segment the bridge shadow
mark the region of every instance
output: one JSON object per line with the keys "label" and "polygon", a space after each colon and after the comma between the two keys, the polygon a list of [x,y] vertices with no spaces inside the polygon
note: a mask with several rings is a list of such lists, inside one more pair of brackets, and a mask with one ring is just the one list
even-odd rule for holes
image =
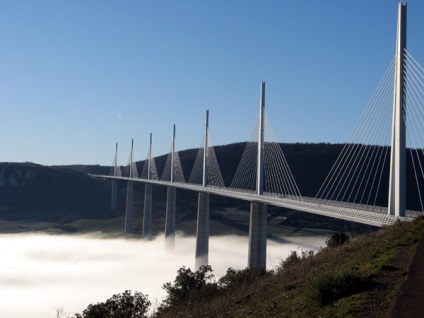
{"label": "bridge shadow", "polygon": [[[222,228],[230,228],[235,231],[231,234],[240,234],[248,236],[249,234],[249,211],[234,209],[226,209],[222,210],[213,210],[210,214],[210,221],[221,224],[222,225],[221,230],[218,230],[212,226],[210,227],[211,235],[225,235],[230,233]],[[310,232],[311,235],[320,235],[313,231],[308,231],[308,229],[300,229],[288,227],[280,225],[281,221],[279,221],[277,225],[275,219],[271,218],[268,220],[267,231],[267,239],[276,243],[282,244],[285,243],[292,243],[292,240],[284,237],[286,235],[295,237],[298,232],[300,237],[305,235],[300,233]]]}

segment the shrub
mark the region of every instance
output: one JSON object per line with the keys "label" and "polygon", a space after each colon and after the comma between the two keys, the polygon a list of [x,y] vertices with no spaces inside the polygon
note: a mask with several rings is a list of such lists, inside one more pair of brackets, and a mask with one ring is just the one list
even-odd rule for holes
{"label": "shrub", "polygon": [[218,284],[219,289],[227,289],[237,287],[241,285],[252,283],[269,273],[264,269],[252,268],[248,268],[241,270],[236,270],[232,268],[228,268],[226,274],[219,279]]}
{"label": "shrub", "polygon": [[314,251],[312,250],[302,250],[301,255],[299,256],[296,251],[292,251],[290,255],[285,259],[281,261],[281,266],[282,268],[286,267],[290,267],[298,264],[304,259],[314,256]]}
{"label": "shrub", "polygon": [[343,271],[329,271],[317,276],[312,284],[314,291],[313,296],[318,302],[322,306],[329,304],[331,304],[340,299],[362,291],[369,285],[367,279],[355,270],[345,270]]}
{"label": "shrub", "polygon": [[164,284],[162,288],[165,289],[168,294],[167,298],[163,301],[163,306],[174,306],[181,305],[187,302],[188,299],[195,294],[195,292],[199,295],[199,291],[205,288],[208,288],[209,293],[216,288],[216,284],[212,283],[208,283],[213,279],[212,269],[210,265],[202,265],[197,272],[193,272],[188,268],[182,267],[177,271],[177,275],[173,283],[167,282],[169,283]]}
{"label": "shrub", "polygon": [[327,238],[326,242],[326,246],[329,248],[332,248],[340,246],[344,244],[345,243],[349,242],[350,237],[349,236],[347,233],[340,231],[338,231],[333,233]]}
{"label": "shrub", "polygon": [[281,265],[283,268],[286,267],[293,266],[299,263],[300,263],[301,259],[297,253],[296,251],[291,251],[291,254],[285,259],[281,261]]}
{"label": "shrub", "polygon": [[121,294],[114,295],[103,303],[91,304],[83,311],[82,315],[78,314],[75,315],[76,318],[147,318],[147,312],[151,304],[148,298],[148,296],[136,291],[133,296],[131,291],[127,290]]}

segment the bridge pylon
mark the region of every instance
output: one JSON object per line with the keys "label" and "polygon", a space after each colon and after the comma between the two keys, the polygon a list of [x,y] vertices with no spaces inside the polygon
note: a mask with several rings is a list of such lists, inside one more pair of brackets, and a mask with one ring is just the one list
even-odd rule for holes
{"label": "bridge pylon", "polygon": [[[112,182],[111,201],[111,211],[113,211],[117,209],[118,193],[118,181],[117,179],[113,179]],[[116,177],[118,176],[118,159],[117,161],[118,153],[118,143],[116,143],[116,149],[114,161],[113,176]]]}
{"label": "bridge pylon", "polygon": [[396,58],[394,86],[393,120],[392,125],[391,157],[390,166],[389,191],[388,210],[388,214],[403,217],[405,216],[406,202],[406,167],[405,163],[406,159],[406,102],[405,94],[406,86],[406,63],[405,59],[406,41],[406,3],[399,3],[398,10],[397,35],[396,48]]}
{"label": "bridge pylon", "polygon": [[[251,202],[250,207],[249,241],[248,262],[248,268],[266,268],[266,241],[267,235],[266,231],[267,221],[267,214],[268,208],[266,203]],[[263,194],[264,173],[264,138],[265,94],[265,82],[261,82],[260,99],[259,125],[258,134],[257,170],[256,191],[259,196]]]}
{"label": "bridge pylon", "polygon": [[[167,190],[166,218],[165,225],[165,247],[168,249],[173,249],[175,245],[175,240],[176,218],[176,187],[168,187]],[[173,128],[172,142],[171,159],[171,171],[170,182],[173,183],[175,182],[175,145],[176,127],[174,123]]]}
{"label": "bridge pylon", "polygon": [[[152,183],[146,183],[145,186],[144,207],[143,224],[142,238],[145,240],[151,240],[152,234]],[[150,132],[150,138],[148,159],[147,179],[151,181],[152,165],[152,135]]]}
{"label": "bridge pylon", "polygon": [[[132,233],[132,227],[133,205],[133,192],[134,182],[132,181],[128,181],[127,186],[126,210],[125,218],[124,231],[125,234],[129,234]],[[133,168],[133,138],[131,142],[130,164],[129,174],[129,178],[132,178]]]}
{"label": "bridge pylon", "polygon": [[[198,209],[197,218],[196,241],[195,268],[198,269],[202,265],[208,265],[209,236],[209,226],[210,204],[210,197],[209,193],[203,192],[198,192]],[[207,188],[208,182],[208,143],[209,121],[209,111],[206,109],[205,132],[204,144],[203,159],[203,175],[202,186]]]}

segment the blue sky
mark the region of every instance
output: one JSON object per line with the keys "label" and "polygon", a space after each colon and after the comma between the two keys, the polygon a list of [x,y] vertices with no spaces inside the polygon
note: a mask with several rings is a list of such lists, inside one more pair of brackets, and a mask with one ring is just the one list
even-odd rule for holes
{"label": "blue sky", "polygon": [[[367,104],[395,53],[396,22],[398,2],[393,0],[351,1],[218,0],[214,1],[185,0],[177,1],[119,1],[97,0],[51,1],[0,0],[0,161],[22,162],[27,161],[50,165],[67,164],[112,164],[115,142],[119,143],[119,164],[127,164],[131,140],[134,138],[136,160],[144,159],[147,153],[149,133],[153,133],[153,155],[166,154],[170,148],[173,123],[177,125],[177,146],[179,150],[200,147],[203,132],[205,110],[210,109],[210,133],[214,145],[245,141],[249,139],[258,114],[260,81],[266,81],[266,110],[280,142],[321,142],[340,143],[346,141]],[[424,1],[408,1],[408,51],[422,64],[424,60]]]}

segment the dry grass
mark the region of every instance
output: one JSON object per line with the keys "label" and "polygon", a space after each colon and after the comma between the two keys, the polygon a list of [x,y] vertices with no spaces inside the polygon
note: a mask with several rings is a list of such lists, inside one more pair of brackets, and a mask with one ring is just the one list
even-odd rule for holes
{"label": "dry grass", "polygon": [[[388,317],[400,286],[406,275],[408,266],[415,252],[417,244],[424,232],[424,218],[408,223],[399,223],[367,235],[354,238],[348,243],[339,247],[325,249],[316,255],[304,254],[300,262],[294,262],[279,269],[271,275],[266,275],[252,283],[241,284],[223,291],[213,298],[208,297],[207,301],[198,300],[194,303],[168,309],[160,317],[369,317]],[[336,295],[328,301],[322,301],[318,293],[330,293],[336,280],[340,280],[344,286],[349,282],[350,286],[349,290],[335,290]],[[320,280],[325,283],[320,291]]]}

